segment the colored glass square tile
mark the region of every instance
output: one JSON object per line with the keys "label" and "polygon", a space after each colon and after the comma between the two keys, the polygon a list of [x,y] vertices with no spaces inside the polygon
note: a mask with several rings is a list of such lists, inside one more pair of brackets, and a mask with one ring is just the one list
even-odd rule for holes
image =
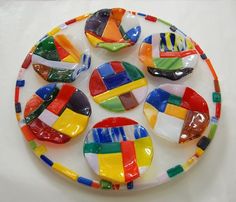
{"label": "colored glass square tile", "polygon": [[203,150],[205,150],[208,146],[209,145],[211,140],[207,137],[203,136],[204,137],[200,137],[202,138],[198,141],[197,146]]}
{"label": "colored glass square tile", "polygon": [[179,140],[182,129],[184,122],[185,121],[166,114],[164,113],[158,113],[158,118],[156,123],[154,127],[155,132],[159,135],[166,139],[176,143],[179,143]]}
{"label": "colored glass square tile", "polygon": [[117,61],[113,61],[110,63],[113,69],[116,73],[120,73],[120,72],[124,71],[124,69],[120,62],[119,61],[115,62]]}
{"label": "colored glass square tile", "polygon": [[210,131],[208,135],[208,138],[212,140],[214,138],[217,127],[217,124],[211,124]]}
{"label": "colored glass square tile", "polygon": [[100,183],[102,189],[112,189],[112,183],[108,181],[104,180],[101,180]]}
{"label": "colored glass square tile", "polygon": [[98,70],[95,69],[91,76],[91,78],[92,78],[94,79],[90,80],[89,86],[90,92],[92,96],[95,96],[102,93],[106,91],[107,89],[102,79],[100,74],[99,74]]}
{"label": "colored glass square tile", "polygon": [[71,137],[77,136],[79,134],[84,131],[87,125],[88,121],[88,116],[87,116],[73,112],[73,111],[67,108],[66,108],[59,118],[57,120],[52,126],[54,129]]}
{"label": "colored glass square tile", "polygon": [[115,153],[120,153],[121,151],[121,146],[119,142],[110,142],[108,143],[88,143],[84,145],[84,153],[94,153],[98,154]]}
{"label": "colored glass square tile", "polygon": [[133,189],[133,181],[132,181],[128,183],[127,184],[127,189]]}
{"label": "colored glass square tile", "polygon": [[182,166],[180,165],[178,165],[174,167],[167,170],[168,175],[169,177],[173,177],[183,172],[184,170]]}
{"label": "colored glass square tile", "polygon": [[217,92],[213,92],[212,96],[213,100],[213,102],[217,103],[221,102],[221,94]]}
{"label": "colored glass square tile", "polygon": [[44,100],[45,100],[51,95],[54,90],[56,86],[56,85],[54,82],[53,84],[49,84],[46,86],[39,89],[35,92],[35,94],[42,98]]}
{"label": "colored glass square tile", "polygon": [[148,133],[145,128],[141,127],[139,126],[141,125],[134,125],[134,133],[135,139],[144,138],[142,137],[147,137],[148,135]]}
{"label": "colored glass square tile", "polygon": [[25,80],[17,80],[16,82],[16,86],[21,87],[23,87],[25,84]]}
{"label": "colored glass square tile", "polygon": [[181,105],[181,102],[182,98],[178,96],[171,94],[170,95],[170,96],[168,100],[168,103],[179,106]]}
{"label": "colored glass square tile", "polygon": [[195,152],[195,154],[199,157],[203,155],[204,152],[205,151],[200,148],[197,148]]}
{"label": "colored glass square tile", "polygon": [[125,179],[126,182],[129,182],[135,179],[140,176],[139,171],[139,169],[136,161],[136,157],[134,143],[133,141],[123,141],[120,143],[122,154],[123,164]]}
{"label": "colored glass square tile", "polygon": [[84,114],[82,115],[90,116],[91,114],[91,108],[88,100],[86,96],[79,90],[78,90],[74,92],[70,98],[67,104],[67,107],[73,111],[77,113]]}
{"label": "colored glass square tile", "polygon": [[97,154],[89,153],[84,153],[84,155],[91,168],[92,168],[97,175],[99,174],[98,158],[98,155]]}
{"label": "colored glass square tile", "polygon": [[185,90],[184,94],[182,98],[181,106],[192,111],[197,111],[203,113],[207,113],[208,115],[209,111],[208,106],[205,100],[197,93],[190,88],[187,87]]}
{"label": "colored glass square tile", "polygon": [[39,157],[43,154],[47,152],[47,148],[43,145],[41,145],[37,146],[34,150],[34,153]]}
{"label": "colored glass square tile", "polygon": [[66,105],[67,103],[70,99],[73,94],[76,90],[76,88],[70,85],[66,84],[64,84],[57,95],[55,99],[51,102],[47,108],[47,109],[55,114],[59,115],[62,110]]}
{"label": "colored glass square tile", "polygon": [[39,115],[41,116],[37,117],[43,122],[47,124],[48,126],[52,126],[58,118],[58,116],[51,112],[46,109]]}
{"label": "colored glass square tile", "polygon": [[[100,171],[99,169],[99,175],[104,179],[108,180],[112,180],[118,183],[124,183],[125,181],[124,170],[123,165],[122,154],[120,153],[114,153],[110,154],[98,154],[98,159]],[[110,166],[110,165],[112,165],[112,170]]]}
{"label": "colored glass square tile", "polygon": [[119,98],[121,101],[125,109],[128,110],[134,108],[138,105],[138,103],[136,99],[132,93],[130,92],[123,94],[119,96]]}
{"label": "colored glass square tile", "polygon": [[20,113],[22,111],[21,107],[21,103],[17,102],[19,103],[15,103],[15,109],[16,113]]}
{"label": "colored glass square tile", "polygon": [[112,66],[108,63],[106,63],[104,64],[100,66],[99,66],[98,70],[102,78],[103,76],[105,78],[115,74],[115,73],[112,68]]}
{"label": "colored glass square tile", "polygon": [[177,70],[183,67],[183,63],[182,58],[154,58],[153,62],[154,62],[156,68],[158,68],[162,70],[166,70],[170,71],[173,70]]}
{"label": "colored glass square tile", "polygon": [[167,105],[170,94],[167,92],[161,89],[156,89],[150,93],[146,100],[146,102],[150,104],[155,107],[158,111],[163,112],[165,111],[166,105]]}
{"label": "colored glass square tile", "polygon": [[158,114],[158,112],[156,108],[149,104],[150,103],[145,102],[144,105],[144,113],[147,119],[150,124],[151,128],[154,128],[155,125],[157,120]]}
{"label": "colored glass square tile", "polygon": [[142,87],[134,89],[133,91],[132,89],[132,93],[139,104],[142,103],[142,102],[146,96],[148,88],[147,90],[147,86],[142,86]]}
{"label": "colored glass square tile", "polygon": [[132,81],[131,80],[127,74],[126,72],[120,72],[120,73],[112,75],[110,75],[110,76],[103,79],[104,82],[107,88],[108,89],[110,90],[123,85],[128,83]]}
{"label": "colored glass square tile", "polygon": [[[137,139],[134,141],[134,145],[135,149],[137,163],[138,167],[150,166],[152,158],[152,142],[150,137],[145,137],[143,138]],[[144,147],[145,149],[145,150],[143,149]],[[150,157],[151,154],[151,159]]]}
{"label": "colored glass square tile", "polygon": [[126,62],[122,62],[122,64],[124,67],[130,79],[132,79],[134,81],[140,79],[144,77],[143,73],[137,68],[134,66]]}
{"label": "colored glass square tile", "polygon": [[99,168],[98,159],[98,155],[93,153],[84,153],[84,155],[87,161],[96,174],[99,174]]}
{"label": "colored glass square tile", "polygon": [[165,111],[165,113],[169,115],[177,118],[182,119],[184,120],[188,111],[189,110],[187,110],[184,108],[171,104],[167,104]]}
{"label": "colored glass square tile", "polygon": [[125,111],[125,110],[124,106],[123,106],[121,101],[118,96],[115,96],[111,98],[104,101],[100,103],[101,106],[112,111],[119,112]]}
{"label": "colored glass square tile", "polygon": [[36,142],[33,140],[32,140],[28,142],[32,150],[34,150],[37,146]]}

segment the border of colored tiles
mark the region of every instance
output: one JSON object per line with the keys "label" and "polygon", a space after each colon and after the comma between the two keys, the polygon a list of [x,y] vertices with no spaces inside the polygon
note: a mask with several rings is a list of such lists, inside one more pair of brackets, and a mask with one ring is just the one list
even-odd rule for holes
{"label": "border of colored tiles", "polygon": [[[54,170],[71,179],[83,185],[91,187],[98,189],[98,188],[108,190],[120,190],[127,189],[127,190],[148,188],[165,183],[169,181],[179,175],[189,170],[199,159],[205,152],[205,151],[214,137],[217,129],[218,122],[220,118],[221,110],[221,94],[219,81],[217,75],[211,62],[207,57],[204,52],[196,42],[194,42],[195,47],[201,57],[202,60],[205,61],[211,73],[213,78],[214,90],[215,90],[212,94],[212,100],[215,105],[215,114],[211,117],[210,130],[207,136],[202,136],[196,145],[196,149],[194,154],[188,159],[183,164],[174,166],[171,168],[167,169],[167,171],[159,174],[158,176],[154,178],[155,180],[149,183],[143,182],[139,182],[137,185],[135,182],[131,182],[126,185],[113,184],[110,182],[102,180],[100,182],[80,176],[75,172],[64,166],[59,163],[55,163],[46,155],[46,147],[42,145],[38,145],[34,140],[35,138],[34,136],[27,127],[21,117],[21,103],[19,99],[20,97],[20,88],[24,87],[25,83],[22,79],[25,71],[31,63],[32,52],[34,51],[35,47],[34,45],[31,49],[24,60],[19,72],[17,79],[15,91],[15,103],[16,117],[23,134],[30,147],[39,158],[48,166],[52,168],[54,167],[53,171]],[[172,32],[176,32],[184,36],[187,36],[182,31],[172,24],[154,16],[148,15],[143,13],[132,11],[128,11],[133,14],[143,18],[148,21],[152,23],[158,22],[169,27]],[[85,19],[92,14],[86,14],[81,16],[74,18],[64,23],[53,29],[47,34],[43,36],[41,40],[49,35],[53,35],[57,33],[61,30],[65,29],[70,25],[81,20]]]}

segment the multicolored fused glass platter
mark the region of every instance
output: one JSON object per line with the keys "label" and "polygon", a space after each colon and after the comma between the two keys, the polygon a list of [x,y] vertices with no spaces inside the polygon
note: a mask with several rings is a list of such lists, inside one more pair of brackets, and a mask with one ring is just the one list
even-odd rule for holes
{"label": "multicolored fused glass platter", "polygon": [[[221,94],[218,78],[210,60],[195,41],[173,25],[159,18],[138,12],[130,11],[119,8],[102,9],[93,13],[79,16],[59,25],[48,32],[31,48],[22,64],[17,79],[15,93],[15,102],[16,116],[23,135],[27,143],[37,157],[50,169],[81,185],[97,189],[116,190],[132,190],[145,189],[165,183],[187,172],[202,157],[215,135],[221,111]],[[199,175],[204,171],[199,170]]]}

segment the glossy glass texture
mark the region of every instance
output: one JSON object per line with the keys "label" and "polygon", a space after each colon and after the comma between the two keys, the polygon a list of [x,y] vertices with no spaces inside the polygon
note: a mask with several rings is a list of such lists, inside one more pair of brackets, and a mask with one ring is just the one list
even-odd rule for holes
{"label": "glossy glass texture", "polygon": [[27,102],[24,113],[24,118],[26,123],[37,139],[44,141],[48,141],[53,143],[60,144],[68,142],[71,138],[75,137],[80,134],[86,129],[91,112],[91,107],[89,102],[86,96],[82,92],[71,85],[67,84],[49,84],[37,90],[30,100]]}
{"label": "glossy glass texture", "polygon": [[32,64],[35,71],[45,80],[51,82],[64,82],[68,83],[72,82],[79,76],[81,72],[85,71],[90,68],[91,58],[88,49],[83,51],[83,53],[79,50],[75,48],[75,47],[70,41],[66,35],[62,34],[58,34],[54,36],[48,36],[41,40],[36,46],[32,54]]}
{"label": "glossy glass texture", "polygon": [[94,70],[90,78],[89,86],[90,92],[96,102],[106,109],[116,112],[120,112],[132,109],[142,102],[146,95],[147,89],[147,81],[144,76],[142,72],[136,67],[126,62],[113,61],[108,63],[104,63]]}
{"label": "glossy glass texture", "polygon": [[147,97],[144,106],[144,113],[151,127],[155,132],[157,134],[161,136],[170,141],[177,143],[184,143],[193,139],[195,139],[201,136],[207,127],[209,123],[209,111],[207,103],[202,97],[191,88],[180,85],[168,84],[164,84],[153,90]]}
{"label": "glossy glass texture", "polygon": [[139,37],[141,32],[141,28],[137,19],[137,17],[124,9],[120,8],[115,8],[111,9],[102,9],[96,12],[90,17],[86,20],[85,31],[86,36],[89,41],[94,47],[98,47],[106,49],[110,51],[117,51],[126,47],[134,45],[137,41]]}
{"label": "glossy glass texture", "polygon": [[165,32],[167,33],[159,33],[151,35],[145,38],[142,43],[139,50],[139,58],[142,63],[146,66],[148,71],[151,75],[159,77],[163,77],[172,80],[177,80],[191,73],[197,62],[198,57],[197,52],[194,47],[194,45],[190,38],[185,37],[179,35],[175,33]]}
{"label": "glossy glass texture", "polygon": [[103,179],[111,181],[115,183],[127,183],[132,181],[136,179],[147,170],[151,163],[153,155],[152,141],[145,128],[137,123],[137,122],[130,119],[119,117],[112,117],[99,122],[89,131],[85,139],[84,144],[84,155],[88,163],[95,173]]}

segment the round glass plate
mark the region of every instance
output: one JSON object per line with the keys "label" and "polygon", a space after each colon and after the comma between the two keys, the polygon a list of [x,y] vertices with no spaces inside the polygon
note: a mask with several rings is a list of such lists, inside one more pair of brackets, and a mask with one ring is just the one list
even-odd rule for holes
{"label": "round glass plate", "polygon": [[145,98],[147,91],[147,80],[144,76],[143,72],[133,65],[127,62],[112,61],[108,63],[105,63],[96,68],[91,75],[89,83],[89,87],[90,93],[96,103],[97,103],[104,108],[111,111],[116,112],[123,112],[132,109],[136,107],[141,103],[142,103]]}
{"label": "round glass plate", "polygon": [[24,112],[24,117],[26,125],[29,129],[29,130],[38,140],[52,142],[52,143],[61,144],[68,142],[72,138],[74,138],[81,134],[86,128],[88,124],[91,113],[91,107],[89,102],[87,98],[82,91],[78,90],[74,86],[67,84],[56,83],[52,83],[42,87],[35,92],[35,93],[26,104]]}
{"label": "round glass plate", "polygon": [[[149,36],[156,33],[165,33],[170,32],[186,37],[186,35],[175,26],[159,18],[138,12],[128,12],[136,17],[142,29],[142,31],[135,45],[125,48],[116,53],[110,52],[105,49],[97,48],[92,47],[84,33],[86,21],[92,14],[83,15],[72,19],[54,28],[45,35],[32,47],[22,64],[17,79],[15,93],[15,102],[16,116],[23,134],[27,142],[32,150],[41,161],[51,170],[63,175],[77,183],[98,189],[117,190],[133,190],[149,188],[169,181],[189,170],[201,157],[214,137],[220,116],[221,106],[221,96],[218,78],[210,61],[197,43],[192,38],[192,43],[199,56],[199,59],[192,73],[176,81],[167,80],[166,78],[154,77],[148,73],[147,68],[139,59],[138,55],[140,46],[143,40]],[[148,94],[161,85],[167,83],[183,85],[192,89],[202,96],[207,103],[210,117],[208,126],[201,135],[201,136],[183,144],[174,144],[154,134],[143,112],[144,101],[133,109],[124,112],[116,113],[106,110],[93,101],[93,99],[89,92],[89,79],[92,71],[97,67],[103,64],[112,61],[124,61],[130,63],[138,68],[144,73],[145,77],[148,81]],[[86,64],[90,63],[90,60],[83,60],[83,57],[74,56],[75,52],[71,50],[80,50],[81,55],[87,48],[81,48],[80,44],[84,43],[84,47],[89,47],[91,57],[91,64],[90,68],[80,72],[70,85],[80,89],[87,96],[92,108],[92,113],[86,129],[82,134],[64,144],[55,144],[39,140],[32,133],[26,123],[23,114],[27,102],[36,91],[43,86],[47,85],[50,80],[35,72],[33,65],[33,56],[38,44],[48,38],[58,38],[62,39],[67,38],[73,46],[69,48],[61,43],[65,50],[73,56]],[[112,182],[106,179],[103,179],[96,175],[84,159],[83,148],[84,139],[89,130],[98,122],[109,117],[115,117],[113,116],[125,117],[133,120],[145,127],[152,141],[153,147],[153,157],[152,162],[148,170],[140,177],[130,182],[121,184]],[[48,63],[59,65],[61,61],[57,63]],[[199,173],[204,172],[199,169]],[[56,79],[61,77],[55,76]]]}
{"label": "round glass plate", "polygon": [[103,179],[110,181],[117,184],[131,183],[138,178],[147,171],[151,164],[153,156],[153,150],[152,141],[146,129],[135,121],[127,118],[121,117],[110,117],[99,122],[95,124],[85,137],[84,145],[83,149],[84,155],[88,163],[95,173]]}
{"label": "round glass plate", "polygon": [[141,32],[141,28],[138,20],[136,16],[122,8],[114,8],[112,9],[102,9],[96,12],[89,17],[86,22],[85,29],[85,33],[87,38],[94,47],[104,48],[106,50],[115,52],[127,47],[132,46],[136,43],[139,38]]}

